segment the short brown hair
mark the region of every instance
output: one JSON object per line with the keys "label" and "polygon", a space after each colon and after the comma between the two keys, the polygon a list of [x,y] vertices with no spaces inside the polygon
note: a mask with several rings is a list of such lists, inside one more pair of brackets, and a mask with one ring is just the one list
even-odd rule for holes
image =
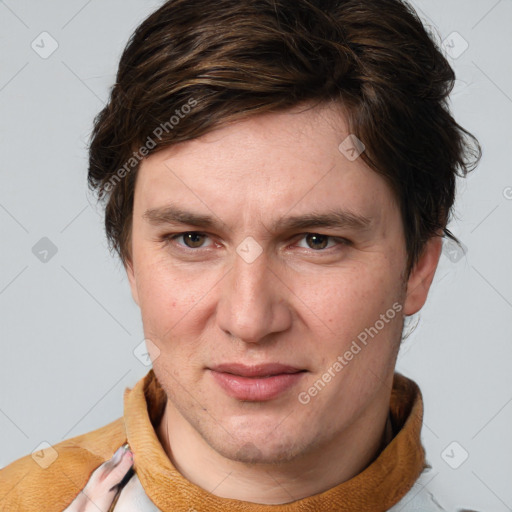
{"label": "short brown hair", "polygon": [[408,273],[417,261],[427,240],[440,232],[457,242],[457,238],[446,228],[452,214],[457,176],[463,177],[476,166],[481,154],[479,142],[453,119],[447,103],[455,78],[453,70],[411,6],[399,0],[168,0],[136,29],[123,52],[108,103],[95,119],[90,146],[88,185],[105,201],[105,228],[110,245],[125,263],[131,260],[130,244],[135,182],[138,166],[143,157],[176,143],[198,137],[223,124],[265,112],[283,110],[305,102],[339,101],[347,115],[350,131],[365,144],[361,158],[387,181],[401,210],[408,257]]}

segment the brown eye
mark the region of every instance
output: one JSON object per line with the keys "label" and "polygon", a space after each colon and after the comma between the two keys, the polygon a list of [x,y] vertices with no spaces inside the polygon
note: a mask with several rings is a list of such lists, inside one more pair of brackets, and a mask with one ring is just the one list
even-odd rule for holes
{"label": "brown eye", "polygon": [[192,248],[199,248],[204,242],[205,237],[206,239],[206,235],[200,233],[194,232],[188,232],[182,234],[183,239],[186,246]]}
{"label": "brown eye", "polygon": [[320,250],[326,248],[330,237],[326,235],[311,233],[312,234],[307,234],[305,238],[307,243],[309,247],[316,250]]}

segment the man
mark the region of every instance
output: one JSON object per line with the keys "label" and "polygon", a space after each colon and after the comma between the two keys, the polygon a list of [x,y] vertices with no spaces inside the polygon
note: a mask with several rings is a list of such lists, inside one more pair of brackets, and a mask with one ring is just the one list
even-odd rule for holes
{"label": "man", "polygon": [[410,7],[399,0],[340,1],[272,0],[170,0],[138,27],[123,54],[110,100],[96,119],[90,147],[89,183],[105,203],[106,235],[124,263],[134,299],[139,306],[153,369],[124,395],[124,416],[104,427],[52,446],[59,457],[44,469],[28,456],[0,471],[0,510],[42,510],[281,511],[442,510],[427,492],[420,492],[427,465],[421,444],[422,398],[415,382],[394,372],[405,318],[419,311],[426,301],[440,255],[443,235],[454,238],[447,228],[454,200],[456,175],[464,175],[478,162],[479,143],[451,118],[446,101],[454,81],[454,73]]}

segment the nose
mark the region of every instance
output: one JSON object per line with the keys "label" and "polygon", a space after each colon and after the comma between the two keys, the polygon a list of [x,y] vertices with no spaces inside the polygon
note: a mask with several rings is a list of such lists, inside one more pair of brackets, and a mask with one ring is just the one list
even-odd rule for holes
{"label": "nose", "polygon": [[249,263],[237,254],[234,259],[233,267],[226,277],[222,282],[222,288],[217,311],[218,324],[223,331],[246,343],[256,343],[264,341],[270,335],[285,331],[291,326],[292,316],[288,294],[290,293],[277,274],[269,265],[265,251],[253,261]]}

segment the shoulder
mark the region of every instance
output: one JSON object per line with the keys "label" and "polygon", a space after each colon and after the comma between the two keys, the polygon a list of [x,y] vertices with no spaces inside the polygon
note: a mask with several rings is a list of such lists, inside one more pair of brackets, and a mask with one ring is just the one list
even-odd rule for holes
{"label": "shoulder", "polygon": [[64,510],[85,486],[93,471],[101,464],[112,456],[116,449],[126,441],[124,421],[122,417],[106,425],[85,434],[68,439],[47,448],[22,457],[0,470],[0,512],[28,512],[44,510]]}

